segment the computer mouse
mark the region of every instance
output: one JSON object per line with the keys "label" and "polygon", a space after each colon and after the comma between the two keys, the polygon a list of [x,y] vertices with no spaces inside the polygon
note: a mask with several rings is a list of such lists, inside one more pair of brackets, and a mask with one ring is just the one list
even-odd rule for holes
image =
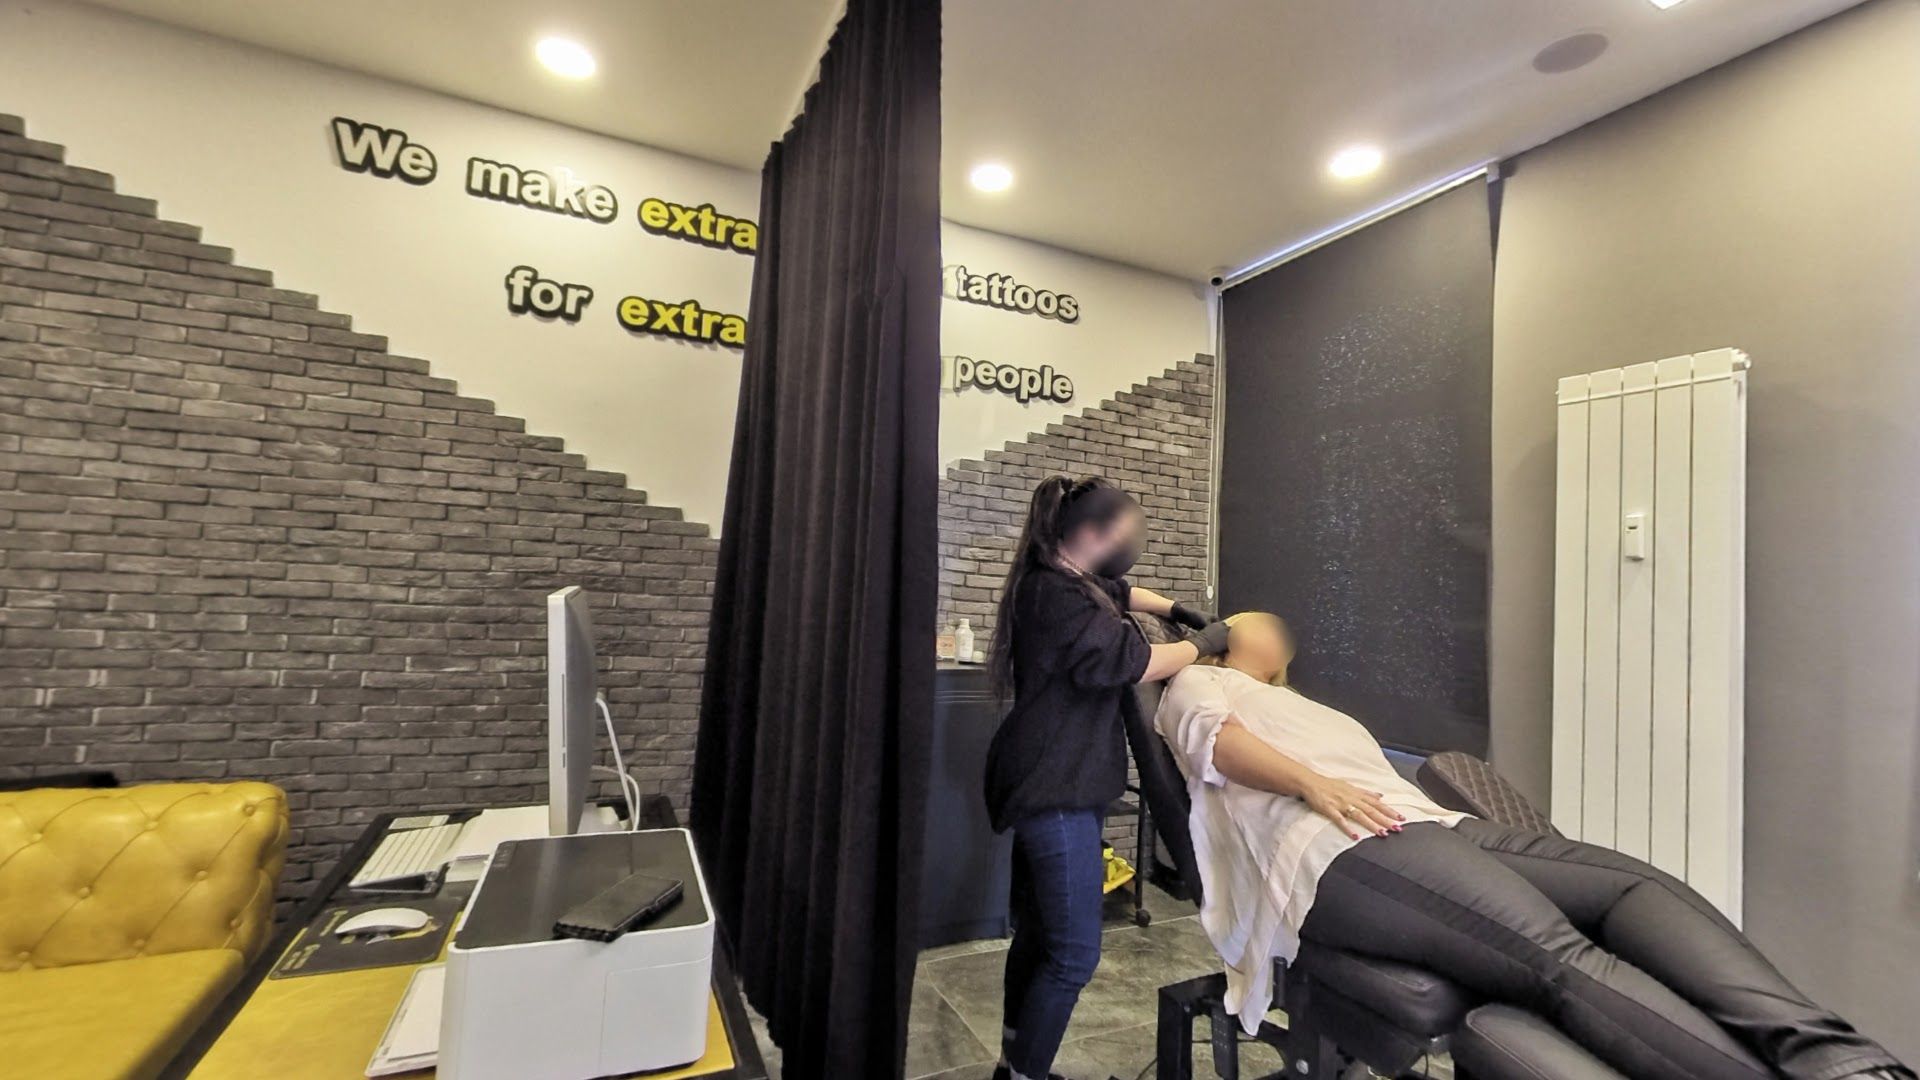
{"label": "computer mouse", "polygon": [[334,933],[340,937],[360,935],[405,933],[421,929],[432,920],[424,911],[406,908],[382,908],[365,912],[351,917],[335,928]]}

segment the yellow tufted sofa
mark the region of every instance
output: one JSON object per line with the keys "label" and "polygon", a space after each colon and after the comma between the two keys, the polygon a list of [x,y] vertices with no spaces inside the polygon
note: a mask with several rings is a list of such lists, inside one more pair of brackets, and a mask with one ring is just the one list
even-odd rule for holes
{"label": "yellow tufted sofa", "polygon": [[163,784],[114,789],[45,789],[0,793],[0,1074],[38,1080],[98,1080],[156,1075],[257,954],[271,931],[274,889],[284,860],[288,831],[287,799],[279,789],[262,782]]}

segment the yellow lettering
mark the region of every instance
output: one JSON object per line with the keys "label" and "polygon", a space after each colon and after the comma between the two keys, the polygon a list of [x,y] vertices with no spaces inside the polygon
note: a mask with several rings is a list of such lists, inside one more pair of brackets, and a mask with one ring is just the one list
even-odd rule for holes
{"label": "yellow lettering", "polygon": [[[620,300],[615,309],[619,323],[628,330],[688,340],[712,342],[738,347],[745,343],[746,321],[743,317],[704,309],[697,300],[690,299],[677,304],[653,300],[637,296],[627,296]],[[514,284],[510,277],[509,288]]]}
{"label": "yellow lettering", "polygon": [[733,218],[717,212],[711,203],[689,206],[649,196],[639,202],[637,210],[638,222],[650,232],[708,246],[752,254],[758,249],[758,227],[749,220]]}
{"label": "yellow lettering", "polygon": [[646,329],[650,321],[651,305],[646,299],[636,296],[629,296],[622,299],[617,308],[618,320],[629,329]]}

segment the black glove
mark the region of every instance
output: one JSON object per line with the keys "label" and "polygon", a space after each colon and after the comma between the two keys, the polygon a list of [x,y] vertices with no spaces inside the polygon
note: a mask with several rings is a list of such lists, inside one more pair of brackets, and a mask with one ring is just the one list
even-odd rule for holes
{"label": "black glove", "polygon": [[1198,650],[1201,657],[1224,654],[1227,650],[1230,628],[1225,621],[1213,621],[1188,639]]}
{"label": "black glove", "polygon": [[1210,612],[1200,609],[1190,607],[1177,602],[1172,605],[1170,613],[1171,620],[1197,631],[1203,630],[1210,624],[1216,621],[1216,616]]}

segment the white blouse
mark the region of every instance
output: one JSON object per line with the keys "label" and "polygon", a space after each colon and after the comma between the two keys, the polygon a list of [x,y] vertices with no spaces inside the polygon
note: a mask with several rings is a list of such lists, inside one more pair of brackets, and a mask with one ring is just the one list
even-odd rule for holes
{"label": "white blouse", "polygon": [[1314,900],[1319,879],[1333,859],[1358,842],[1297,798],[1234,784],[1214,768],[1213,751],[1220,727],[1230,716],[1266,744],[1313,771],[1383,795],[1383,801],[1411,822],[1434,821],[1451,827],[1466,815],[1441,808],[1395,770],[1372,735],[1352,717],[1284,688],[1267,685],[1239,671],[1222,667],[1190,666],[1173,677],[1155,717],[1156,728],[1171,747],[1186,778],[1192,805],[1189,825],[1204,892],[1200,922],[1225,963],[1228,980],[1226,1006],[1252,1035],[1273,1002],[1271,957],[1292,960],[1299,948],[1299,931]]}

